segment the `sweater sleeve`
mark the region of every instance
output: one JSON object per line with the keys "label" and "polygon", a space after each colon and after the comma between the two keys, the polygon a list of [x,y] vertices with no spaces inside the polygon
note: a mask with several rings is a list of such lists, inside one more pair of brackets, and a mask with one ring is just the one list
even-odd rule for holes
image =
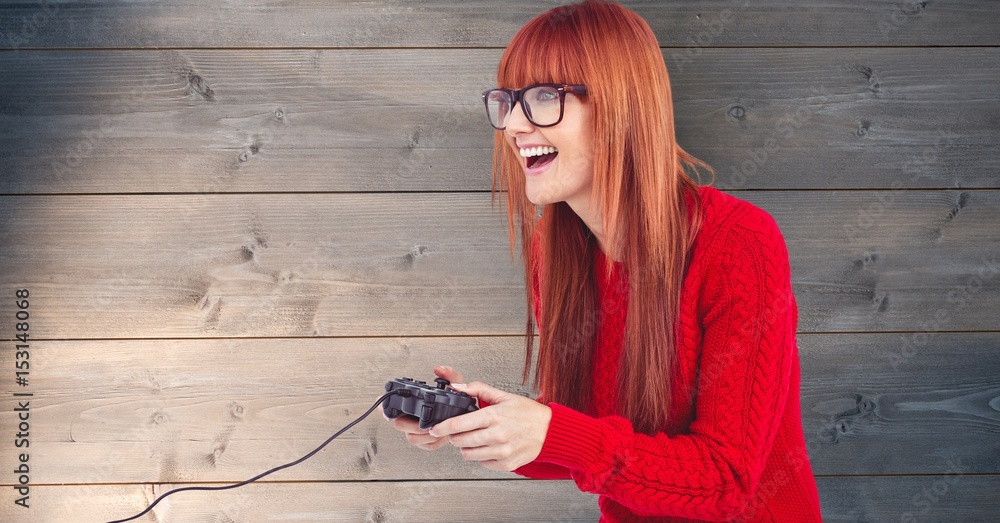
{"label": "sweater sleeve", "polygon": [[787,397],[796,340],[797,312],[790,280],[790,267],[785,243],[773,217],[753,206],[728,228],[721,230],[704,255],[705,282],[700,310],[703,336],[695,402],[695,418],[686,432],[672,436],[662,433],[651,436],[635,432],[629,420],[616,416],[595,418],[558,404],[551,404],[553,415],[543,448],[536,461],[566,467],[581,490],[607,496],[639,515],[679,517],[708,520],[727,520],[738,516],[751,502],[774,440]]}

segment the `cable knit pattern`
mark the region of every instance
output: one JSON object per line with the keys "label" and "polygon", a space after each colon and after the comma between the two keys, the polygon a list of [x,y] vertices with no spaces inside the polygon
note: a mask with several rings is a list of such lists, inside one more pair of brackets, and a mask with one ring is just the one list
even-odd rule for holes
{"label": "cable knit pattern", "polygon": [[[551,402],[553,417],[539,458],[514,472],[534,478],[572,478],[581,490],[600,495],[601,521],[717,521],[810,523],[821,520],[817,490],[805,448],[799,404],[800,371],[796,340],[797,308],[792,291],[788,252],[779,228],[770,215],[754,205],[707,186],[700,188],[706,217],[695,242],[690,266],[683,282],[678,340],[678,373],[672,385],[673,398],[664,431],[653,436],[635,433],[630,422],[615,412],[616,377],[628,302],[628,276],[619,263],[608,260],[598,251],[595,267],[603,312],[593,364],[593,406],[585,414]],[[605,263],[614,263],[611,279],[601,278]],[[540,297],[535,289],[536,312]]]}

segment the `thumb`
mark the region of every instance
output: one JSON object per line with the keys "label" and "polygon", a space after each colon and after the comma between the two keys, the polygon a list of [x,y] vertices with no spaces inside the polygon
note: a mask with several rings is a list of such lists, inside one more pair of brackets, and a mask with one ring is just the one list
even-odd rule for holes
{"label": "thumb", "polygon": [[456,383],[452,387],[469,395],[483,400],[492,405],[502,402],[511,395],[507,392],[497,389],[481,382],[475,382],[468,384]]}
{"label": "thumb", "polygon": [[437,377],[446,379],[452,383],[463,383],[464,381],[462,374],[448,366],[436,366],[434,369],[434,373]]}

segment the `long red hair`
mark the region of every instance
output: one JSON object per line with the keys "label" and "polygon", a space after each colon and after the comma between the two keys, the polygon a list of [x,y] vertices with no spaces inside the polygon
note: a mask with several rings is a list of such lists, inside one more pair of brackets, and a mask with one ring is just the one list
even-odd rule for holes
{"label": "long red hair", "polygon": [[[681,149],[675,138],[671,90],[666,67],[656,38],[646,22],[634,12],[611,2],[590,1],[554,8],[529,21],[513,38],[500,60],[497,77],[499,88],[518,88],[543,81],[586,85],[588,93],[581,99],[593,107],[594,176],[592,197],[600,212],[610,259],[620,261],[628,279],[629,304],[617,385],[618,413],[631,421],[637,431],[651,434],[663,429],[668,422],[681,288],[691,248],[702,219],[698,185],[685,173],[684,166],[712,168]],[[535,305],[531,293],[538,277],[540,300],[539,351],[534,383],[543,398],[586,412],[591,404],[591,367],[601,313],[593,267],[597,243],[589,229],[565,202],[546,205],[539,220],[536,207],[526,198],[522,160],[497,131],[494,145],[493,197],[505,189],[512,260],[518,232],[525,269],[527,311],[524,380],[529,379],[533,358]],[[531,248],[537,233],[538,253]],[[689,210],[684,193],[692,200]]]}

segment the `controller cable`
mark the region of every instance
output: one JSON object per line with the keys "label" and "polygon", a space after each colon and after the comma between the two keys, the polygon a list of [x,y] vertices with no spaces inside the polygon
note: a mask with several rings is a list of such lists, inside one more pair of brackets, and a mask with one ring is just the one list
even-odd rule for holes
{"label": "controller cable", "polygon": [[202,491],[212,491],[225,490],[240,487],[255,481],[277,471],[297,465],[316,454],[337,437],[363,420],[369,415],[390,396],[397,395],[408,397],[413,393],[407,389],[396,389],[383,395],[361,416],[330,437],[318,447],[309,453],[295,461],[273,468],[250,479],[234,484],[222,486],[210,487],[201,486],[177,488],[163,494],[159,497],[143,511],[127,519],[115,520],[107,523],[122,523],[136,519],[147,513],[165,497],[176,492],[197,490]]}

